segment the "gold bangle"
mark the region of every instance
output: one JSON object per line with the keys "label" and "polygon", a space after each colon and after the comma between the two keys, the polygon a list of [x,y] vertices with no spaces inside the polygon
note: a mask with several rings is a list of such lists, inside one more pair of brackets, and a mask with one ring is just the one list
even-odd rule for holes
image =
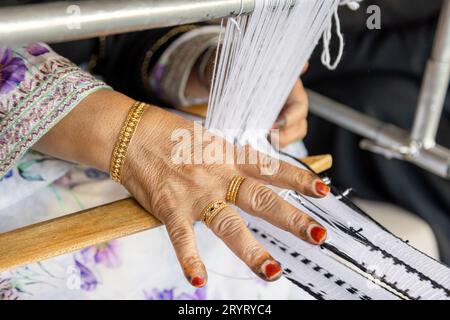
{"label": "gold bangle", "polygon": [[119,135],[112,153],[110,165],[110,175],[113,180],[121,184],[123,166],[125,162],[127,154],[128,147],[136,131],[138,125],[141,119],[143,114],[149,105],[141,102],[135,102],[132,106],[129,111],[126,119],[124,122]]}
{"label": "gold bangle", "polygon": [[236,201],[239,190],[242,183],[245,179],[245,177],[239,176],[234,176],[231,182],[230,183],[227,193],[226,198],[227,201],[232,204],[236,204]]}
{"label": "gold bangle", "polygon": [[217,200],[210,203],[205,207],[201,213],[200,217],[202,222],[207,226],[210,227],[211,223],[216,216],[224,209],[229,206],[225,201],[221,200]]}

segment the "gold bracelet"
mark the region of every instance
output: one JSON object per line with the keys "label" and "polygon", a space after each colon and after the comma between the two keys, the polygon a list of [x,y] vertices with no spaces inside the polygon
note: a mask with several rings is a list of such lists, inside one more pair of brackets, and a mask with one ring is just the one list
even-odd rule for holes
{"label": "gold bracelet", "polygon": [[123,165],[124,165],[126,159],[128,147],[136,131],[138,125],[144,113],[148,106],[147,104],[140,102],[135,102],[132,106],[129,111],[126,119],[124,122],[119,135],[112,153],[110,165],[110,175],[113,180],[119,183],[121,183]]}

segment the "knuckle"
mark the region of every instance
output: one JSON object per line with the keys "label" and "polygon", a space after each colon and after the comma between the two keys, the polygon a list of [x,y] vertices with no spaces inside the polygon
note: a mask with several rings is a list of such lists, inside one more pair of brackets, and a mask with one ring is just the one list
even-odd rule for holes
{"label": "knuckle", "polygon": [[262,185],[257,185],[250,188],[251,192],[250,199],[250,206],[251,210],[258,212],[265,211],[271,211],[276,205],[276,199],[272,191],[268,188]]}
{"label": "knuckle", "polygon": [[[279,170],[280,164],[280,160],[269,156],[267,155],[261,154],[258,156],[259,160],[258,163],[259,171],[261,175],[272,176],[276,174]],[[282,141],[280,141],[281,145]]]}
{"label": "knuckle", "polygon": [[185,227],[175,225],[175,226],[172,227],[168,229],[169,236],[173,245],[176,247],[180,247],[181,246],[185,247],[187,245],[191,242],[191,237],[189,233],[186,229]]}
{"label": "knuckle", "polygon": [[293,181],[295,185],[304,187],[310,184],[313,179],[312,175],[308,172],[304,170],[300,170],[293,175]]}
{"label": "knuckle", "polygon": [[175,210],[173,210],[171,206],[167,205],[156,205],[151,211],[152,214],[165,225],[168,226],[176,224],[180,221],[179,217],[176,213]]}
{"label": "knuckle", "polygon": [[290,214],[288,219],[287,224],[288,229],[297,234],[299,233],[303,234],[306,230],[308,225],[309,225],[310,219],[306,214],[299,212],[294,212]]}
{"label": "knuckle", "polygon": [[152,214],[167,226],[169,227],[174,226],[181,225],[183,221],[183,216],[180,215],[173,203],[161,201],[160,198],[156,203],[151,210]]}
{"label": "knuckle", "polygon": [[229,239],[233,238],[237,236],[242,232],[245,225],[241,217],[237,215],[225,215],[217,217],[213,222],[213,227],[216,233],[220,238],[225,239]]}
{"label": "knuckle", "polygon": [[293,176],[293,182],[295,185],[302,186],[304,185],[307,179],[306,174],[304,172],[300,171],[298,172],[296,172]]}
{"label": "knuckle", "polygon": [[203,265],[203,263],[198,255],[190,255],[189,256],[183,257],[179,260],[182,267],[185,273],[186,274],[190,274],[192,270],[192,269],[200,267],[200,269]]}
{"label": "knuckle", "polygon": [[252,244],[250,244],[245,246],[243,249],[242,257],[248,265],[252,268],[256,267],[260,262],[261,258],[261,257],[265,256],[265,251],[261,246],[260,244],[256,243]]}

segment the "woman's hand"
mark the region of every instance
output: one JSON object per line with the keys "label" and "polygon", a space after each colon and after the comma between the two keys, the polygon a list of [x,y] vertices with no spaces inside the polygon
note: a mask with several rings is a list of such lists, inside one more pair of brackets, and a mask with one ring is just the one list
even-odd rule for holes
{"label": "woman's hand", "polygon": [[[152,106],[145,113],[131,142],[123,169],[123,183],[140,204],[165,224],[184,273],[192,285],[200,287],[206,284],[207,273],[197,249],[192,224],[199,220],[201,211],[213,200],[225,200],[228,187],[233,177],[239,175],[246,178],[242,184],[237,197],[236,205],[245,211],[260,218],[313,244],[321,244],[326,238],[326,230],[307,215],[285,201],[265,185],[269,184],[294,190],[313,197],[324,197],[330,190],[316,175],[283,162],[279,162],[278,171],[271,175],[261,175],[264,166],[277,161],[259,153],[257,162],[238,164],[234,160],[227,164],[221,163],[220,150],[235,151],[233,159],[243,159],[235,155],[247,155],[254,152],[248,148],[239,149],[202,129],[196,130],[194,123]],[[67,160],[81,162],[108,171],[111,152],[123,121],[132,102],[129,98],[114,92],[100,91],[88,97],[39,142],[36,149]],[[210,226],[212,231],[241,259],[258,275],[268,281],[276,280],[282,275],[281,267],[257,241],[247,228],[245,222],[234,208],[228,206],[215,217]],[[214,155],[205,162],[199,161],[194,150],[211,151]],[[183,154],[184,163],[180,163],[180,150],[188,150],[189,154]],[[208,136],[207,140],[202,139],[202,132]],[[187,146],[181,142],[192,143]],[[189,160],[194,160],[193,164],[189,164]]]}

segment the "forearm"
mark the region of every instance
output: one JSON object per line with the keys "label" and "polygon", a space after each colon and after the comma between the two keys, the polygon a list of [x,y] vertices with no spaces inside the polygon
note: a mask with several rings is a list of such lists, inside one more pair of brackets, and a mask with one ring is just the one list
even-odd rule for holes
{"label": "forearm", "polygon": [[106,172],[109,170],[109,163],[114,144],[121,127],[122,123],[125,119],[128,111],[134,101],[130,98],[117,92],[108,90],[100,90],[90,95],[80,102],[78,106],[73,110],[35,144],[34,149],[43,153],[51,155],[64,160],[85,164]]}

